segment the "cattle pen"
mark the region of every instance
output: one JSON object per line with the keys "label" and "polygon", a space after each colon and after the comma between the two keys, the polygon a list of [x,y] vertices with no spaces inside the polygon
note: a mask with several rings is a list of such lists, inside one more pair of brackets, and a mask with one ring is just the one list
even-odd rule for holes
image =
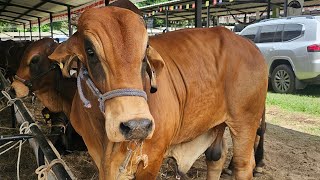
{"label": "cattle pen", "polygon": [[[6,90],[10,89],[10,84],[5,78],[1,71],[0,74],[0,87],[2,94],[1,99],[5,99],[5,102],[1,102],[4,104],[7,104],[7,107],[13,106],[14,112],[11,114],[12,118],[12,125],[16,125],[15,120],[22,126],[26,124],[31,136],[23,136],[19,135],[7,136],[0,136],[0,143],[2,148],[6,143],[14,141],[21,141],[22,144],[22,140],[28,139],[29,142],[34,151],[37,160],[38,166],[46,165],[46,162],[48,162],[47,166],[44,166],[44,168],[48,168],[48,166],[52,167],[52,172],[53,170],[55,176],[59,179],[71,179],[73,176],[69,170],[69,173],[66,169],[66,165],[56,160],[60,160],[59,155],[53,146],[51,146],[52,143],[46,138],[38,127],[35,123],[32,116],[24,104],[21,100],[16,98],[12,92]],[[47,176],[47,174],[42,174],[43,176]],[[53,176],[50,173],[49,176]]]}

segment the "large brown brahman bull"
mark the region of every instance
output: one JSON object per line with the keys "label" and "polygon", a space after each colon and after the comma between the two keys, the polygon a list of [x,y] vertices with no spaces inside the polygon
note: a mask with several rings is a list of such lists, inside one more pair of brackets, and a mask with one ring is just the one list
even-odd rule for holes
{"label": "large brown brahman bull", "polygon": [[[50,58],[68,64],[75,56],[80,60],[83,66],[78,77],[78,92],[73,100],[70,118],[75,129],[83,138],[93,159],[99,170],[99,179],[155,179],[160,168],[164,156],[172,156],[176,158],[179,166],[179,170],[185,172],[191,163],[212,144],[218,131],[226,125],[230,128],[234,145],[233,152],[236,179],[252,179],[252,172],[254,165],[253,146],[261,117],[263,113],[267,89],[267,67],[263,58],[258,49],[247,40],[224,28],[192,29],[177,31],[149,38],[142,18],[131,11],[116,7],[104,7],[106,8],[88,10],[81,15],[78,25],[78,32],[54,51]],[[214,162],[207,162],[209,179],[218,178]],[[152,88],[155,92],[156,84],[159,90],[154,94],[146,93],[142,90]],[[151,86],[147,82],[150,78]]]}
{"label": "large brown brahman bull", "polygon": [[[59,133],[61,125],[66,127],[66,123],[63,117],[65,112],[69,116],[72,101],[76,88],[76,82],[72,79],[62,78],[59,68],[55,69],[56,66],[49,61],[48,57],[58,45],[51,38],[45,38],[31,44],[22,60],[16,76],[16,80],[12,84],[18,97],[23,97],[28,95],[30,90],[35,92],[36,96],[42,101],[45,106],[57,113],[49,112],[45,112],[50,115],[53,126],[59,125],[58,128],[52,128],[53,133]],[[67,127],[66,136],[62,135],[61,139],[57,139],[55,145],[59,152],[64,152],[65,149],[70,150],[83,150],[81,138],[74,133],[71,126],[68,123]],[[207,160],[216,161],[223,155],[221,151],[224,144],[222,137],[224,128],[222,130],[216,131],[218,137],[212,145],[213,146],[206,151]],[[256,161],[259,165],[261,159]],[[60,142],[62,138],[62,142]]]}
{"label": "large brown brahman bull", "polygon": [[[47,107],[51,112],[46,112],[50,114],[53,126],[52,133],[62,133],[61,140],[56,138],[57,142],[55,144],[60,152],[64,152],[64,150],[85,150],[81,137],[73,130],[72,126],[68,124],[68,120],[64,116],[70,117],[71,104],[76,90],[76,80],[69,78],[63,78],[61,71],[57,63],[52,63],[48,58],[48,57],[58,45],[52,38],[43,38],[43,39],[33,42],[26,50],[21,60],[21,62],[16,74],[15,79],[12,85],[16,93],[17,97],[26,97],[32,90],[46,108]],[[65,136],[63,132],[67,135]]]}

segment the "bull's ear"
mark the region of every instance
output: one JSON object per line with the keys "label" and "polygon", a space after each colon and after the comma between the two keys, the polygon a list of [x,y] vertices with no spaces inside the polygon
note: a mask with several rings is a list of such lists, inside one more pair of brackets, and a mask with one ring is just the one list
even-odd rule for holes
{"label": "bull's ear", "polygon": [[160,74],[165,64],[162,57],[161,56],[154,48],[149,45],[149,47],[147,49],[147,54],[146,52],[147,57],[150,62],[151,66],[153,66],[153,68],[154,68],[157,75],[161,75]]}
{"label": "bull's ear", "polygon": [[155,93],[157,90],[156,75],[159,75],[161,72],[164,66],[164,62],[162,58],[158,52],[150,46],[149,46],[147,50],[147,53],[145,58],[147,65],[146,70],[149,76],[150,80],[150,85],[151,87],[150,91],[151,93]]}
{"label": "bull's ear", "polygon": [[62,68],[62,72],[64,76],[70,77],[69,71],[71,67],[73,61],[78,59],[83,62],[83,57],[81,53],[81,51],[83,43],[80,43],[79,40],[79,35],[77,31],[76,33],[71,36],[68,40],[59,45],[49,57],[50,59],[58,62],[63,64]]}

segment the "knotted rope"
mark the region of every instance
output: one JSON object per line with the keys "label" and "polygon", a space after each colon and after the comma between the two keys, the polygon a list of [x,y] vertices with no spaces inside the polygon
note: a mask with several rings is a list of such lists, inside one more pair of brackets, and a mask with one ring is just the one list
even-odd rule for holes
{"label": "knotted rope", "polygon": [[48,165],[43,165],[38,167],[35,171],[35,172],[38,176],[38,180],[47,180],[48,178],[48,174],[51,170],[54,165],[59,163],[63,165],[64,167],[68,167],[67,166],[63,160],[59,158],[57,159],[55,159],[51,161]]}
{"label": "knotted rope", "polygon": [[19,100],[19,98],[11,98],[11,97],[7,91],[9,90],[2,90],[1,92],[4,96],[5,97],[8,99],[7,104],[8,105],[0,109],[0,112],[7,108],[8,107],[12,106],[15,102],[17,100]]}
{"label": "knotted rope", "polygon": [[74,175],[71,172],[71,171],[64,161],[62,160],[60,155],[59,153],[54,146],[51,141],[48,141],[48,143],[57,157],[58,158],[53,160],[49,163],[46,159],[46,164],[44,165],[39,166],[35,171],[35,172],[38,176],[38,180],[47,180],[48,178],[48,174],[52,169],[52,168],[54,165],[59,163],[59,164],[63,165],[66,170],[71,178],[72,179],[76,179]]}

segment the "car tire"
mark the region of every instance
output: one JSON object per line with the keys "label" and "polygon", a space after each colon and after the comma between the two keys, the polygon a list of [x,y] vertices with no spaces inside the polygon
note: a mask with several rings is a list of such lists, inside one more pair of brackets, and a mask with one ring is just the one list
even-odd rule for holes
{"label": "car tire", "polygon": [[295,75],[292,69],[289,65],[282,64],[282,65],[277,66],[273,71],[271,77],[271,81],[273,90],[277,93],[294,93],[296,89],[295,88]]}

